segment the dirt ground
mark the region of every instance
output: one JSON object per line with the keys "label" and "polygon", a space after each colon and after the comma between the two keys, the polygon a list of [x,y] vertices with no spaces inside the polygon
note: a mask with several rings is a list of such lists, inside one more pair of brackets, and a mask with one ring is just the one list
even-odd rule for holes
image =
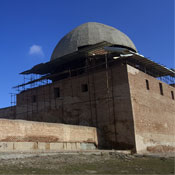
{"label": "dirt ground", "polygon": [[110,174],[169,174],[174,174],[174,170],[175,160],[173,157],[147,156],[133,155],[128,155],[120,153],[114,152],[100,152],[96,153],[36,153],[0,153],[0,174],[51,174]]}

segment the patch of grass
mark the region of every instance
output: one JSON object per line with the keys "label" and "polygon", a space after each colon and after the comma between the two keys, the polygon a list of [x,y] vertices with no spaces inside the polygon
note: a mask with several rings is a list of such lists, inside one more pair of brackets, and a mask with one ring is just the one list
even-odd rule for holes
{"label": "patch of grass", "polygon": [[75,164],[71,167],[67,167],[65,173],[69,174],[74,173],[84,173],[91,172],[94,174],[174,174],[174,161],[173,159],[167,160],[161,160],[154,158],[147,158],[141,159],[143,158],[139,158],[132,160],[128,161],[114,160],[108,160],[103,163],[101,162],[85,164],[77,165]]}
{"label": "patch of grass", "polygon": [[0,174],[6,174],[6,175],[10,174],[8,175],[13,174],[55,174],[59,172],[56,170],[50,170],[42,168],[33,168],[25,167],[21,168],[16,166],[12,167],[8,167],[1,169],[0,170]]}
{"label": "patch of grass", "polygon": [[61,157],[48,157],[44,159],[43,157],[38,158],[27,159],[23,159],[21,162],[17,161],[12,164],[4,163],[6,164],[0,164],[0,174],[57,174],[174,174],[174,159],[172,158],[145,157],[134,157],[127,159],[120,158],[113,156],[109,157],[99,156],[90,156],[86,156],[86,159],[79,159],[82,157],[75,157],[75,159],[71,158],[71,162],[69,158],[65,156],[64,162],[58,161]]}

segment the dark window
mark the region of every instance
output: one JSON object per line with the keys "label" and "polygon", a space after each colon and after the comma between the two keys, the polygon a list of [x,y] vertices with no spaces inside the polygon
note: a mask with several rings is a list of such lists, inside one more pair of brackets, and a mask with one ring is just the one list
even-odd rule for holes
{"label": "dark window", "polygon": [[171,96],[174,101],[174,93],[175,92],[171,91]]}
{"label": "dark window", "polygon": [[54,88],[54,96],[55,98],[59,98],[60,96],[60,88],[56,87],[58,88]]}
{"label": "dark window", "polygon": [[36,95],[33,95],[32,98],[32,102],[35,103],[36,101]]}
{"label": "dark window", "polygon": [[149,87],[149,82],[146,78],[146,86],[147,90],[151,89]]}
{"label": "dark window", "polygon": [[88,90],[88,85],[86,84],[82,84],[81,87],[82,92],[87,92]]}
{"label": "dark window", "polygon": [[159,83],[160,90],[160,94],[163,95],[163,88],[162,83]]}

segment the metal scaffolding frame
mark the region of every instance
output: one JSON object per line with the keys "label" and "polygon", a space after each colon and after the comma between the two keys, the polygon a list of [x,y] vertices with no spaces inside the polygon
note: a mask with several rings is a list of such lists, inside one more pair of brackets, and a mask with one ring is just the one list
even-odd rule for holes
{"label": "metal scaffolding frame", "polygon": [[[106,70],[106,75],[107,83],[106,81],[107,91],[107,95],[109,92],[108,93],[109,85],[108,78],[109,66],[111,70],[111,68],[113,64],[117,64],[122,62],[124,64],[128,64],[158,79],[159,80],[164,82],[168,84],[175,84],[175,77],[169,75],[165,76],[159,76],[160,73],[155,71],[153,66],[152,69],[151,69],[141,64],[140,64],[136,61],[129,58],[114,60],[112,56],[107,54],[104,55],[104,60],[100,64],[94,65],[87,65],[84,67],[79,68],[75,69],[69,69],[64,71],[65,74],[69,73],[68,74],[67,78],[71,81],[71,88],[72,86],[72,77],[81,75],[81,74],[85,75],[86,74],[88,78],[88,85],[89,83],[89,74],[91,73],[93,76],[93,81],[95,81],[94,78],[94,71],[103,68]],[[15,106],[16,104],[16,95],[20,93],[27,92],[27,94],[26,98],[27,104],[22,106],[27,109],[27,116],[28,114],[29,113],[38,112],[38,106],[36,111],[35,109],[34,111],[34,104],[30,102],[32,100],[28,100],[33,96],[32,92],[35,88],[36,99],[40,98],[39,97],[37,91],[37,87],[42,87],[43,90],[43,104],[45,108],[47,102],[48,103],[51,104],[51,97],[51,93],[50,95],[51,90],[49,90],[49,94],[44,93],[45,89],[45,86],[49,86],[51,89],[51,85],[52,81],[49,79],[60,75],[64,73],[60,72],[62,73],[59,73],[43,76],[35,74],[27,75],[23,75],[23,84],[13,87],[15,88],[17,92],[15,93],[11,93],[11,106]],[[88,61],[91,60],[95,59],[95,55],[94,57],[90,56],[92,57],[87,57]],[[90,103],[92,103],[92,101],[89,93]],[[56,98],[55,101],[55,107],[57,106],[56,103]],[[96,91],[95,86],[94,84],[94,91]],[[30,111],[29,106],[32,106]],[[96,98],[95,95],[94,93],[94,98]],[[72,91],[72,96],[73,94],[73,89]],[[36,100],[36,104],[37,102],[39,100]],[[97,119],[97,115],[96,113],[96,117]]]}
{"label": "metal scaffolding frame", "polygon": [[[74,78],[78,76],[87,76],[88,92],[89,100],[86,101],[73,103],[73,105],[84,103],[89,103],[90,115],[90,125],[98,128],[100,127],[99,122],[98,116],[97,105],[100,100],[106,100],[107,104],[108,111],[108,115],[111,115],[111,108],[113,114],[113,123],[117,123],[116,122],[117,115],[115,111],[115,100],[116,96],[114,96],[113,77],[113,65],[120,64],[127,64],[132,66],[141,71],[154,77],[155,78],[168,84],[175,84],[175,76],[173,77],[172,75],[158,76],[162,74],[159,71],[155,70],[153,66],[151,67],[146,66],[137,61],[137,59],[125,58],[120,58],[116,60],[114,59],[112,54],[106,54],[100,57],[94,56],[86,56],[87,63],[84,67],[80,67],[72,69],[68,68],[62,72],[57,73],[48,75],[43,75],[43,76],[35,74],[27,75],[23,75],[24,81],[23,79],[23,84],[13,87],[16,89],[16,93],[11,94],[11,107],[13,118],[19,118],[24,119],[21,117],[26,116],[26,120],[34,120],[30,117],[40,112],[39,106],[42,104],[42,112],[47,113],[50,109],[58,110],[58,104],[57,106],[58,100],[61,104],[62,115],[60,118],[61,122],[64,123],[66,122],[64,118],[64,109],[66,105],[62,98],[54,98],[52,93],[52,88],[56,87],[54,81],[53,83],[51,79],[58,76],[67,75],[64,77],[70,81],[71,93],[73,97],[73,85],[72,83]],[[104,69],[106,76],[106,87],[107,91],[106,97],[102,98],[97,98],[96,93],[97,91],[95,83],[95,72],[99,71]],[[23,97],[25,102],[24,104],[19,104],[20,110],[15,109],[14,107],[16,104],[16,96],[25,92],[25,97]],[[117,129],[115,124],[114,129],[115,140],[117,140]],[[102,60],[97,63],[93,64],[96,58]],[[111,88],[109,91],[109,75],[111,80],[112,84],[110,84]],[[80,120],[78,117],[76,125],[80,125]],[[42,98],[43,100],[41,104],[38,100]],[[32,101],[34,94],[36,99]],[[112,97],[108,94],[112,93]],[[91,74],[91,80],[89,79]],[[113,106],[111,107],[110,102]],[[93,94],[93,98],[91,97]]]}

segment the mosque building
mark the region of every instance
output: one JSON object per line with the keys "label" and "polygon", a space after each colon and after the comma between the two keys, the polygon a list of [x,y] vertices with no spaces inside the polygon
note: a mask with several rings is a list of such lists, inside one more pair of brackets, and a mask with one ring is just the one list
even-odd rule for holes
{"label": "mosque building", "polygon": [[[25,82],[15,87],[18,91],[15,104],[7,108],[0,109],[0,118],[13,119],[20,119],[29,121],[33,121],[90,127],[93,127],[97,129],[98,149],[106,149],[133,150],[136,152],[171,152],[175,151],[175,122],[175,74],[174,70],[158,64],[138,53],[137,48],[128,36],[117,29],[110,26],[94,22],[88,22],[77,27],[64,36],[58,43],[53,51],[50,61],[36,65],[32,68],[21,73],[25,78]],[[31,78],[26,81],[28,76]]]}

